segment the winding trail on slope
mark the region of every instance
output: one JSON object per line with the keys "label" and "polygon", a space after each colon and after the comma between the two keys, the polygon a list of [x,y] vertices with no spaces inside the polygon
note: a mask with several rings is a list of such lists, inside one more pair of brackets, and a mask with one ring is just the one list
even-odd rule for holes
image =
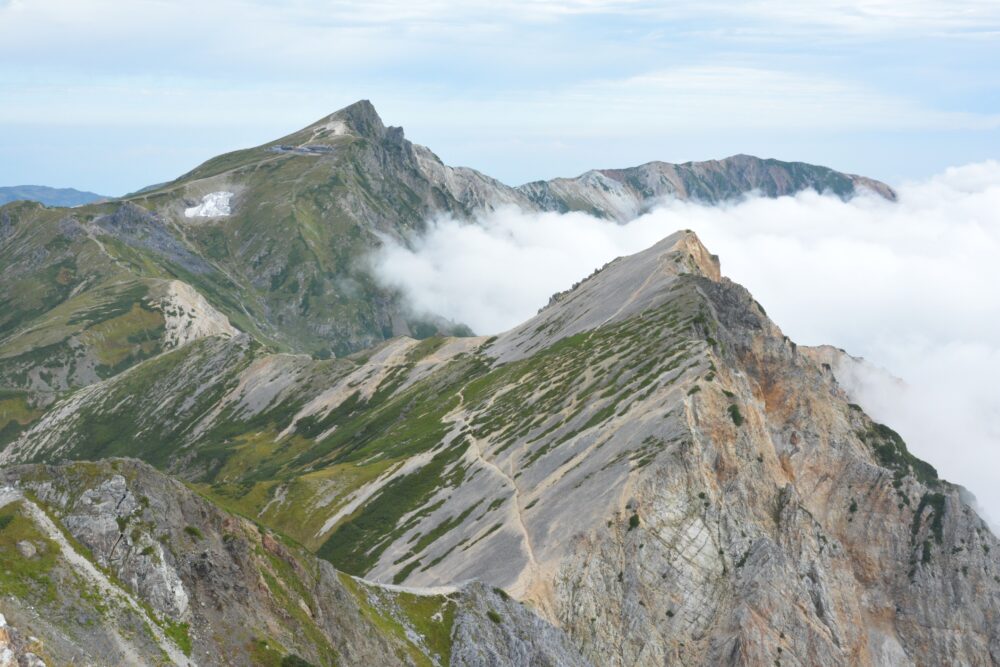
{"label": "winding trail on slope", "polygon": [[[512,488],[513,494],[512,498],[515,517],[523,539],[529,561],[528,566],[528,580],[524,585],[525,592],[529,592],[539,573],[539,565],[535,555],[530,536],[523,518],[520,497],[520,490],[514,479],[494,462],[485,457],[479,439],[468,433],[468,437],[471,443],[472,450],[476,457],[483,465],[491,470]],[[458,390],[459,404],[455,409],[453,422],[457,425],[460,430],[465,426],[465,417],[459,413],[465,402],[463,390]],[[522,577],[518,577],[519,584]]]}
{"label": "winding trail on slope", "polygon": [[653,280],[663,274],[659,264],[646,278],[641,285],[639,285],[619,308],[598,325],[598,328],[607,324],[623,312],[628,307],[635,302]]}

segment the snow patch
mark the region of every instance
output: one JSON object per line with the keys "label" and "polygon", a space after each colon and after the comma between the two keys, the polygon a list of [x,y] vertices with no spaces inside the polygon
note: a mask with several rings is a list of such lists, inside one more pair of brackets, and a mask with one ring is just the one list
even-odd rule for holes
{"label": "snow patch", "polygon": [[211,192],[203,197],[200,205],[190,207],[185,209],[185,217],[189,218],[200,217],[222,217],[230,215],[231,211],[230,202],[235,193],[225,191]]}

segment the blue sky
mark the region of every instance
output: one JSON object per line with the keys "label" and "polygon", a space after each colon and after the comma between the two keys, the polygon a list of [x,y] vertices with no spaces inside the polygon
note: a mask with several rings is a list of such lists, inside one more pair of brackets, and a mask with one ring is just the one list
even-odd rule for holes
{"label": "blue sky", "polygon": [[993,0],[704,0],[697,2],[626,0],[500,0],[467,2],[382,0],[342,2],[243,0],[0,0],[0,184],[38,183],[118,194],[176,176],[215,154],[277,138],[359,98],[371,98],[387,123],[404,126],[410,139],[431,147],[448,163],[472,166],[510,183],[577,174],[589,168],[626,166],[656,159],[679,161],[716,158],[741,152],[828,165],[897,183],[939,172],[945,167],[1000,157],[1000,2]]}

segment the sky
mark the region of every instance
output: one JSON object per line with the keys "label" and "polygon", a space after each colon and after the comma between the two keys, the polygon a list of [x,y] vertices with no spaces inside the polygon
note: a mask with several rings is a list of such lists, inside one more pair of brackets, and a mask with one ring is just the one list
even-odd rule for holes
{"label": "sky", "polygon": [[788,337],[803,345],[832,344],[867,360],[858,372],[846,372],[838,378],[871,417],[898,430],[914,453],[936,466],[943,477],[971,489],[993,526],[1000,526],[1000,391],[1000,261],[1000,162],[990,161],[945,170],[928,178],[900,185],[896,203],[868,194],[846,201],[812,192],[775,199],[754,197],[717,207],[668,200],[643,217],[621,224],[581,214],[527,213],[509,208],[480,218],[477,225],[445,218],[434,221],[427,233],[408,246],[388,241],[375,261],[376,273],[385,284],[401,289],[415,310],[438,313],[467,324],[483,336],[498,333],[529,319],[549,298],[616,257],[641,251],[678,229],[692,228],[710,251],[720,256],[723,274],[746,286]]}
{"label": "sky", "polygon": [[897,184],[941,172],[944,168],[998,157],[1000,131],[1000,2],[993,0],[536,0],[404,1],[228,0],[0,0],[0,185],[38,184],[80,188],[113,196],[173,178],[218,153],[271,141],[359,99],[371,99],[387,123],[404,126],[410,139],[430,147],[448,163],[474,167],[511,184],[654,160],[687,161],[744,153],[817,163]]}

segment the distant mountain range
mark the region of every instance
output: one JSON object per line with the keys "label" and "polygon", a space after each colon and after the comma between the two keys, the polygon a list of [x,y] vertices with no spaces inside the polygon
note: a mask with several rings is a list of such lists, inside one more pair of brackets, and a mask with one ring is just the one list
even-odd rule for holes
{"label": "distant mountain range", "polygon": [[[397,335],[467,332],[460,324],[409,311],[398,295],[376,283],[364,259],[387,236],[406,242],[438,214],[467,218],[508,204],[540,211],[584,211],[607,219],[626,220],[668,197],[714,203],[755,192],[770,198],[809,189],[850,197],[861,187],[894,198],[893,190],[880,182],[812,165],[743,156],[681,164],[655,162],[629,169],[590,171],[580,176],[510,187],[473,169],[447,166],[430,150],[405,140],[402,128],[386,127],[370,103],[362,100],[303,129],[264,145],[215,157],[172,182],[148,188],[122,199],[85,205],[72,213],[26,206],[5,209],[10,226],[17,220],[29,221],[34,235],[62,245],[42,257],[15,257],[12,253],[29,252],[29,245],[15,244],[0,249],[0,260],[25,267],[23,293],[8,296],[6,313],[0,313],[0,333],[25,325],[29,311],[45,321],[44,309],[29,296],[61,304],[61,295],[74,295],[62,309],[83,307],[87,294],[137,281],[150,290],[150,282],[168,278],[184,281],[241,330],[283,350],[341,357]],[[73,259],[75,276],[63,271],[65,283],[40,281],[36,272],[56,271],[57,264]],[[90,363],[82,363],[56,384],[74,384]]]}
{"label": "distant mountain range", "polygon": [[96,202],[108,199],[108,197],[91,192],[81,191],[71,188],[57,188],[35,185],[14,186],[0,187],[0,205],[15,201],[29,201],[41,203],[47,206],[72,207]]}

